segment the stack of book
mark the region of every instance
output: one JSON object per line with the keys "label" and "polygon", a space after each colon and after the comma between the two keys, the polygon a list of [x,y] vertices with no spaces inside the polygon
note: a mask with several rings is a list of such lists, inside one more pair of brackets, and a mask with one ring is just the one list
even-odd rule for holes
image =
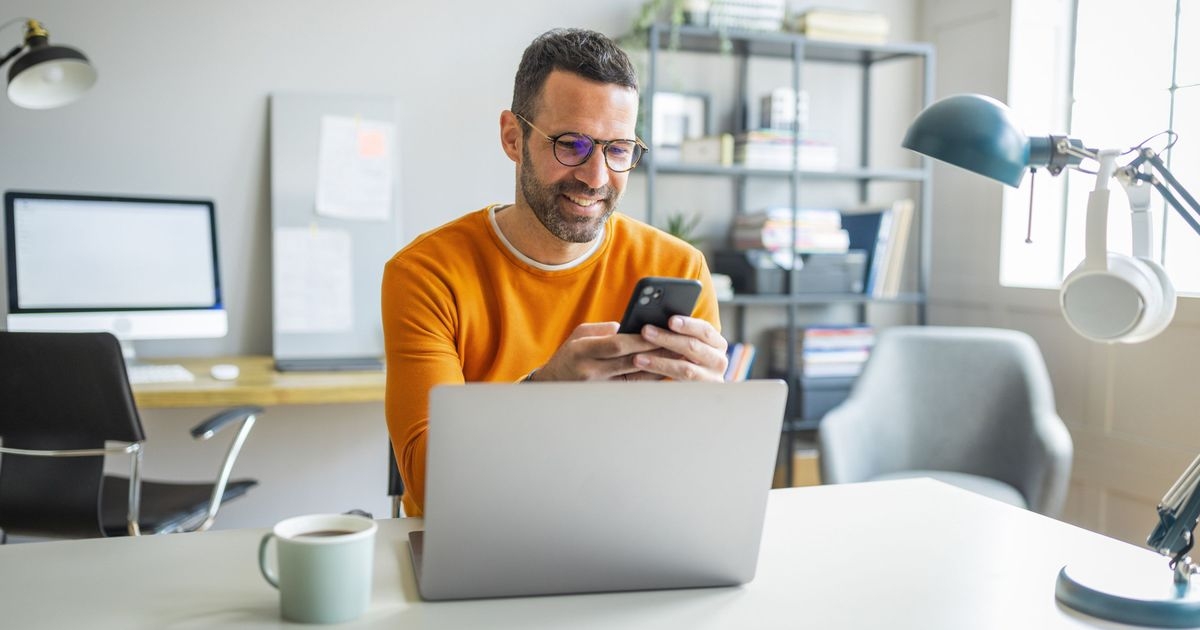
{"label": "stack of book", "polygon": [[838,165],[838,155],[837,148],[831,144],[816,140],[802,138],[797,142],[794,131],[782,129],[759,129],[740,133],[735,138],[734,161],[750,168],[775,169],[790,169],[794,166],[800,170],[819,171],[826,172],[836,170]]}
{"label": "stack of book", "polygon": [[708,12],[708,24],[713,27],[751,30],[778,31],[782,29],[786,12],[786,0],[713,0]]}
{"label": "stack of book", "polygon": [[727,351],[728,365],[723,379],[728,382],[735,381],[743,381],[748,378],[756,355],[756,350],[754,344],[738,342],[730,345]]}
{"label": "stack of book", "polygon": [[826,8],[815,8],[806,11],[790,19],[788,25],[789,29],[814,39],[864,43],[884,43],[887,39],[890,28],[889,20],[882,13]]}
{"label": "stack of book", "polygon": [[[797,353],[800,374],[804,378],[853,377],[859,374],[867,360],[875,340],[875,332],[872,326],[862,324],[843,325],[813,325],[797,331]],[[781,328],[770,331],[771,347],[771,372],[775,374],[785,374],[787,369],[787,329]]]}
{"label": "stack of book", "polygon": [[776,207],[753,213],[736,216],[731,237],[732,246],[738,250],[761,249],[772,251],[787,251],[790,247],[797,253],[805,254],[820,253],[844,253],[848,251],[850,243],[848,232],[841,227],[841,214],[839,210],[826,208],[804,208],[795,210],[785,207]]}

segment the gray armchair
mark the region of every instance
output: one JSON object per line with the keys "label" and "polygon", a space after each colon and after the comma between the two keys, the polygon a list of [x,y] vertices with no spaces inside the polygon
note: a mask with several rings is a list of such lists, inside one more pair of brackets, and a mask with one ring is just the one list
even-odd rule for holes
{"label": "gray armchair", "polygon": [[822,478],[825,483],[843,483],[894,478],[927,476],[1051,516],[1060,514],[1067,491],[1073,450],[1071,437],[1056,411],[1050,379],[1038,347],[1030,336],[1011,329],[932,327],[895,327],[883,331],[861,376],[857,380],[848,399],[823,418],[819,433]]}

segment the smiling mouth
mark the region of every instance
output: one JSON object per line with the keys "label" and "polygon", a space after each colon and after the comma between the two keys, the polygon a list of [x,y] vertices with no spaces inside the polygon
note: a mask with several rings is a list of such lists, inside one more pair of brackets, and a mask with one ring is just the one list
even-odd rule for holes
{"label": "smiling mouth", "polygon": [[601,199],[592,199],[576,197],[568,194],[562,195],[575,204],[582,207],[589,207],[603,200]]}

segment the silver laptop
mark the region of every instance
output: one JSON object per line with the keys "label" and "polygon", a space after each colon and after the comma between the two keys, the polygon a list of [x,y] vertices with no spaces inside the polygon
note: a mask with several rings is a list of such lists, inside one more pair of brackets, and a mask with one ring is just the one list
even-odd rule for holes
{"label": "silver laptop", "polygon": [[767,497],[775,465],[787,390],[783,381],[758,380],[735,383],[561,383],[448,385],[431,391],[424,531],[409,535],[421,597],[432,600],[734,585],[750,581],[755,573]]}

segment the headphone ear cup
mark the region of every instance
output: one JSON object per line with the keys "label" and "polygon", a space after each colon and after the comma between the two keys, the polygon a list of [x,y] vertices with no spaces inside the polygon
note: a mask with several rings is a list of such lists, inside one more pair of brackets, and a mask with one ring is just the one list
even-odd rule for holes
{"label": "headphone ear cup", "polygon": [[1158,298],[1153,304],[1148,301],[1141,321],[1133,332],[1122,341],[1130,343],[1135,343],[1148,340],[1163,332],[1172,320],[1176,309],[1176,291],[1165,269],[1155,261],[1143,258],[1132,258],[1131,261],[1145,269],[1153,279],[1153,286],[1158,289]]}
{"label": "headphone ear cup", "polygon": [[1162,332],[1173,317],[1175,304],[1175,292],[1164,270],[1152,261],[1109,252],[1107,256],[1107,269],[1086,268],[1086,261],[1065,279],[1060,296],[1060,306],[1068,323],[1078,334],[1094,341],[1131,343],[1144,341]]}

